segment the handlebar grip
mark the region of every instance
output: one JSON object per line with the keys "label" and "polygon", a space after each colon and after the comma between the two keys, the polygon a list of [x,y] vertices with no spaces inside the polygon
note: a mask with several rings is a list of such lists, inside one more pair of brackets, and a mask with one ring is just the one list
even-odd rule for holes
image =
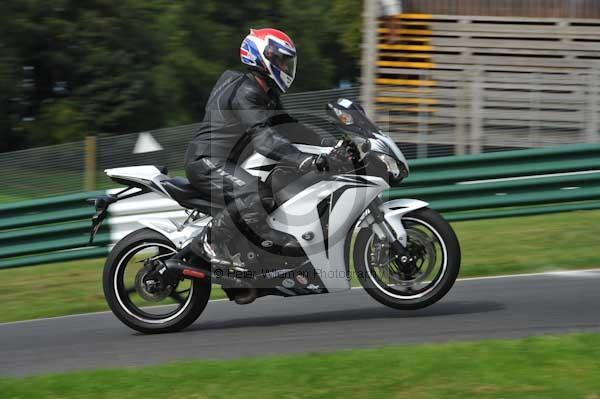
{"label": "handlebar grip", "polygon": [[319,171],[329,171],[330,169],[329,162],[328,157],[329,159],[329,155],[323,154],[321,154],[317,156],[317,157],[314,161],[315,168]]}

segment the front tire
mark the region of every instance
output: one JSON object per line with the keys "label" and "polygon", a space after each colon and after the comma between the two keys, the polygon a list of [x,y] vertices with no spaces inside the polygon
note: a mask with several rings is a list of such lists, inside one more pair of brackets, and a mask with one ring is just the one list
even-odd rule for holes
{"label": "front tire", "polygon": [[370,296],[384,305],[401,310],[413,310],[430,306],[445,296],[452,287],[459,274],[461,258],[459,242],[451,226],[434,209],[422,208],[401,217],[409,239],[407,248],[411,258],[415,259],[414,264],[415,273],[411,275],[403,274],[395,261],[389,245],[386,253],[386,244],[378,239],[371,229],[365,228],[358,233],[354,248],[354,266],[360,283]]}
{"label": "front tire", "polygon": [[[165,333],[178,331],[192,324],[202,313],[209,299],[211,290],[211,284],[196,280],[186,281],[189,287],[185,299],[182,292],[177,292],[177,287],[170,289],[163,297],[159,295],[155,298],[149,297],[152,302],[143,302],[150,296],[142,291],[140,298],[134,296],[140,293],[139,282],[139,276],[144,274],[144,266],[141,262],[151,248],[156,254],[155,258],[161,257],[166,259],[176,252],[175,246],[166,237],[155,231],[145,228],[133,232],[118,242],[109,255],[105,263],[103,277],[103,287],[106,300],[110,308],[117,318],[132,329],[145,333]],[[152,312],[139,305],[154,305],[159,310]],[[135,273],[135,283],[127,282],[127,274]],[[169,300],[171,305],[161,306]],[[129,273],[125,270],[129,267],[133,268]],[[164,315],[160,310],[165,307]]]}

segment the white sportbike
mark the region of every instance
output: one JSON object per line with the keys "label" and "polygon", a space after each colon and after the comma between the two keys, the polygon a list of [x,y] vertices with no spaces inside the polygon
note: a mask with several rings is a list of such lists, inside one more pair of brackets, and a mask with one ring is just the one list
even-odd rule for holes
{"label": "white sportbike", "polygon": [[159,220],[139,220],[142,228],[128,235],[117,243],[106,260],[103,279],[105,297],[114,314],[129,327],[145,333],[171,332],[187,327],[197,319],[208,303],[213,284],[221,285],[229,299],[245,305],[260,297],[270,295],[286,297],[332,293],[349,290],[355,280],[378,302],[397,309],[408,310],[426,307],[441,299],[452,287],[459,273],[461,255],[458,240],[450,225],[424,202],[416,199],[397,199],[385,201],[384,193],[391,185],[396,186],[408,175],[408,166],[404,156],[394,142],[368,119],[361,106],[344,98],[328,106],[328,115],[343,135],[334,147],[298,146],[302,151],[317,154],[328,152],[329,158],[341,161],[328,172],[312,172],[303,174],[255,153],[246,159],[242,167],[272,187],[272,209],[267,222],[272,229],[291,236],[297,246],[290,248],[266,248],[242,237],[205,244],[207,253],[227,254],[189,266],[183,264],[167,267],[165,262],[197,237],[207,237],[211,220],[223,212],[222,206],[212,202],[194,190],[186,179],[169,177],[166,170],[153,166],[139,166],[106,170],[107,176],[128,187],[116,194],[94,199],[97,212],[93,219],[92,240],[112,203],[150,192],[175,200],[187,211],[189,217],[182,223]]}

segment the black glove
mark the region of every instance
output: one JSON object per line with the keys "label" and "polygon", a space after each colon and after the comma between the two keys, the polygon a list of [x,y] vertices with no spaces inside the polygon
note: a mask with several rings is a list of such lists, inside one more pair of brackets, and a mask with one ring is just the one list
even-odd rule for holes
{"label": "black glove", "polygon": [[315,158],[314,163],[315,166],[317,170],[321,172],[324,171],[329,171],[330,169],[330,163],[329,156],[326,154],[320,154]]}
{"label": "black glove", "polygon": [[297,166],[301,174],[304,174],[308,172],[314,168],[316,159],[317,157],[314,155],[307,155],[305,158],[301,159]]}
{"label": "black glove", "polygon": [[327,154],[322,154],[318,155],[308,155],[303,159],[301,159],[298,165],[299,171],[303,174],[308,172],[312,170],[312,169],[316,169],[321,172],[324,171],[329,171],[329,159]]}

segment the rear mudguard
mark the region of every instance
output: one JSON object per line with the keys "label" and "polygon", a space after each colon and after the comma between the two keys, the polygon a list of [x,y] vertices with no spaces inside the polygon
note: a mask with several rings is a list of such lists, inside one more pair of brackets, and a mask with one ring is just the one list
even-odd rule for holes
{"label": "rear mudguard", "polygon": [[[429,204],[423,201],[412,199],[399,199],[386,202],[379,206],[379,210],[383,212],[385,220],[392,229],[396,237],[403,246],[407,246],[407,234],[402,223],[402,216],[419,209],[427,207]],[[384,232],[375,222],[374,218],[371,214],[367,214],[358,224],[358,228],[371,228],[379,238],[383,240],[387,237]]]}

